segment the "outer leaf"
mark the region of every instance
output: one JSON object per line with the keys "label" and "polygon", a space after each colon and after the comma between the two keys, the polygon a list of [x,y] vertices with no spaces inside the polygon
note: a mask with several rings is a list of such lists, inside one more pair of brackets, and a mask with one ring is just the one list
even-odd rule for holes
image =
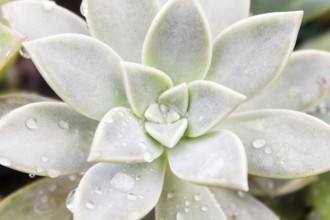
{"label": "outer leaf", "polygon": [[228,219],[234,219],[255,220],[279,220],[279,218],[268,208],[250,195],[240,192],[236,192],[224,189],[211,188],[211,190],[214,194],[216,199],[222,207]]}
{"label": "outer leaf", "polygon": [[196,81],[188,84],[189,94],[189,104],[188,113],[187,117],[189,122],[187,133],[186,135],[189,137],[196,137],[204,134],[217,125],[229,114],[241,103],[245,100],[244,96],[232,90],[222,86],[216,83],[205,81]]}
{"label": "outer leaf", "polygon": [[23,40],[23,36],[1,24],[0,25],[0,49],[1,47],[0,54],[0,72],[7,65],[14,60],[20,48],[21,43]]}
{"label": "outer leaf", "polygon": [[142,46],[149,27],[158,10],[158,6],[156,0],[126,0],[122,1],[110,0],[86,0],[82,3],[82,7],[85,7],[85,15],[92,35],[109,45],[111,47],[122,56],[124,60],[140,63],[141,61]]}
{"label": "outer leaf", "polygon": [[3,11],[3,15],[9,22],[11,27],[17,31],[23,34],[28,40],[32,40],[54,35],[58,34],[69,33],[77,33],[81,34],[88,35],[88,32],[84,21],[76,15],[68,10],[60,6],[57,6],[54,1],[46,1],[27,0],[23,1],[15,1],[5,4],[2,9]]}
{"label": "outer leaf", "polygon": [[0,203],[0,210],[1,220],[37,220],[35,219],[50,220],[58,219],[65,220],[72,220],[72,215],[67,208],[65,204],[66,198],[69,192],[77,186],[81,176],[75,175],[71,175],[69,176],[64,176],[54,179],[48,178],[37,181],[15,192]]}
{"label": "outer leaf", "polygon": [[11,112],[1,119],[0,124],[0,163],[5,166],[25,172],[40,175],[47,175],[53,177],[83,171],[88,168],[87,158],[92,140],[92,135],[96,126],[96,122],[81,116],[65,104],[58,102],[43,102],[26,105]]}
{"label": "outer leaf", "polygon": [[159,103],[167,105],[174,109],[183,116],[186,112],[188,107],[189,98],[188,89],[186,83],[182,83],[172,88],[167,90],[163,93],[160,96],[158,100]]}
{"label": "outer leaf", "polygon": [[130,105],[132,109],[137,116],[142,117],[147,108],[153,103],[156,102],[160,94],[164,91],[170,88],[173,84],[170,78],[164,73],[156,69],[146,66],[138,64],[130,63],[123,63],[126,71],[124,75],[124,81],[126,92],[127,97]]}
{"label": "outer leaf", "polygon": [[318,35],[314,37],[308,39],[301,44],[303,45],[300,45],[300,48],[311,49],[318,49],[323,50],[330,51],[330,40],[329,42],[330,36],[330,31],[325,31],[325,32]]}
{"label": "outer leaf", "polygon": [[118,106],[126,106],[126,96],[122,76],[124,71],[121,64],[121,58],[110,48],[95,39],[80,35],[66,34],[25,43],[24,45],[36,66],[52,89],[66,102],[81,113],[93,119],[100,119],[111,109]]}
{"label": "outer leaf", "polygon": [[206,79],[220,83],[249,97],[253,96],[260,90],[266,87],[268,83],[274,79],[283,69],[294,46],[302,16],[302,12],[288,12],[284,13],[274,13],[256,16],[238,22],[220,34],[214,42],[213,49],[212,63]]}
{"label": "outer leaf", "polygon": [[155,141],[146,134],[143,127],[143,121],[136,118],[129,109],[123,108],[115,108],[105,115],[98,127],[94,136],[92,148],[91,152],[89,156],[89,161],[98,161],[121,162],[150,162],[161,155],[164,149]]}
{"label": "outer leaf", "polygon": [[330,59],[330,53],[314,50],[301,50],[293,53],[288,63],[278,79],[277,78],[271,86],[248,102],[240,106],[240,110],[248,110],[264,108],[282,108],[294,110],[305,111],[309,110],[318,103],[329,93],[330,85],[330,69],[329,65]]}
{"label": "outer leaf", "polygon": [[205,220],[209,219],[224,220],[228,219],[225,216],[223,211],[208,188],[188,183],[177,178],[169,171],[166,174],[164,186],[161,197],[156,207],[156,220],[166,219],[170,220],[174,219],[178,220],[191,219],[201,219]]}
{"label": "outer leaf", "polygon": [[175,175],[182,179],[198,184],[216,186],[221,186],[248,191],[247,176],[247,162],[244,147],[242,143],[237,136],[230,132],[224,130],[217,132],[212,132],[202,137],[190,139],[184,139],[179,142],[175,148],[168,150],[168,158],[171,169]]}
{"label": "outer leaf", "polygon": [[146,37],[143,52],[143,63],[159,69],[163,71],[169,75],[175,84],[191,81],[204,78],[209,67],[211,59],[211,37],[201,8],[196,0],[172,0],[162,8],[153,21]]}
{"label": "outer leaf", "polygon": [[87,219],[139,219],[146,215],[156,204],[160,196],[164,178],[165,165],[161,159],[151,163],[147,163],[127,165],[120,165],[100,163],[91,168],[82,179],[77,190],[74,202],[74,218],[82,220]]}
{"label": "outer leaf", "polygon": [[203,8],[209,24],[211,29],[213,38],[217,37],[222,31],[234,23],[242,19],[247,18],[249,14],[250,4],[250,0],[230,0],[232,1],[224,0],[199,0]]}
{"label": "outer leaf", "polygon": [[296,178],[305,177],[321,173],[330,170],[330,165],[328,159],[330,156],[330,127],[322,121],[303,113],[286,110],[261,110],[238,114],[229,118],[221,126],[236,133],[242,141],[246,149],[248,161],[249,173],[261,176],[275,178]]}
{"label": "outer leaf", "polygon": [[253,176],[252,175],[249,179],[249,184],[250,188],[249,193],[259,196],[266,196],[271,197],[280,196],[292,193],[301,189],[305,187],[311,183],[317,181],[319,177],[315,176],[311,176],[311,177],[286,180],[280,179],[275,179]]}

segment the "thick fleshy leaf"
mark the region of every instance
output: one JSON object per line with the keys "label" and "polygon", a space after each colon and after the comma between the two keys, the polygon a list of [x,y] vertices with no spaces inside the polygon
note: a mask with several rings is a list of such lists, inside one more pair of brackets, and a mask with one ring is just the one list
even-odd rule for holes
{"label": "thick fleshy leaf", "polygon": [[163,151],[163,149],[160,144],[155,141],[145,133],[143,125],[143,120],[138,119],[129,109],[118,107],[107,113],[101,121],[95,133],[92,146],[92,149],[88,159],[89,161],[98,162],[106,161],[109,162],[150,162],[161,155]]}
{"label": "thick fleshy leaf", "polygon": [[151,136],[164,146],[171,148],[175,146],[184,134],[186,130],[188,123],[187,119],[185,118],[184,118],[170,124],[166,123],[158,124],[159,123],[147,122],[145,124],[145,129],[148,133]]}
{"label": "thick fleshy leaf", "polygon": [[90,30],[93,36],[106,43],[117,52],[124,60],[139,63],[141,62],[142,47],[149,27],[158,10],[158,6],[156,0],[126,0],[122,1],[112,0],[84,0],[82,4],[82,12],[85,16]]}
{"label": "thick fleshy leaf", "polygon": [[38,175],[55,177],[62,175],[84,171],[90,166],[87,162],[87,159],[92,140],[92,136],[97,124],[96,122],[82,116],[69,107],[65,104],[60,102],[42,102],[29,104],[17,109],[13,110],[0,120],[0,164],[24,172]]}
{"label": "thick fleshy leaf", "polygon": [[289,179],[290,180],[277,179],[267,178],[254,176],[250,176],[249,179],[249,193],[259,196],[266,196],[271,197],[280,196],[292,193],[301,189],[314,182],[318,180],[318,176],[313,176],[305,178]]}
{"label": "thick fleshy leaf", "polygon": [[8,65],[8,63],[12,62],[17,54],[21,46],[21,42],[23,41],[23,36],[1,24],[0,25],[0,71]]}
{"label": "thick fleshy leaf", "polygon": [[53,179],[49,178],[46,178],[33,183],[15,192],[0,203],[0,212],[1,220],[35,220],[39,219],[46,220],[52,220],[56,219],[67,220],[72,220],[72,215],[66,207],[66,198],[70,191],[77,187],[78,184],[81,177],[78,175],[71,175],[69,176],[64,176]]}
{"label": "thick fleshy leaf", "polygon": [[44,78],[56,93],[66,102],[78,111],[90,118],[99,120],[111,109],[118,106],[127,106],[126,96],[123,81],[123,68],[121,64],[121,58],[110,48],[104,44],[92,38],[81,35],[69,34],[64,34],[25,43],[23,43],[33,61]]}
{"label": "thick fleshy leaf", "polygon": [[211,219],[218,220],[226,220],[226,218],[223,211],[208,188],[206,187],[195,185],[181,180],[176,177],[169,171],[167,171],[165,179],[164,186],[160,199],[156,207],[156,220],[163,220],[161,219],[172,220],[174,219],[179,220],[183,220],[187,219],[191,220],[195,219],[202,220],[207,220]]}
{"label": "thick fleshy leaf", "polygon": [[175,148],[168,150],[168,156],[170,167],[174,174],[180,178],[194,183],[213,186],[219,186],[248,191],[247,166],[247,161],[243,144],[236,135],[228,131],[223,130],[223,131],[212,132],[201,137],[195,138],[187,138],[180,141]]}
{"label": "thick fleshy leaf", "polygon": [[268,208],[260,202],[251,196],[245,193],[241,192],[237,192],[229,190],[216,188],[210,188],[216,199],[224,211],[228,219],[232,219],[257,220],[279,220],[279,218]]}
{"label": "thick fleshy leaf", "polygon": [[301,111],[305,111],[309,110],[328,94],[330,90],[330,53],[322,51],[312,50],[301,50],[293,53],[283,72],[281,74],[266,90],[260,93],[255,97],[239,107],[239,110],[249,110],[265,108],[281,108]]}
{"label": "thick fleshy leaf", "polygon": [[294,47],[303,12],[299,12],[272,13],[251,17],[236,23],[220,34],[214,42],[213,49],[212,63],[206,79],[217,82],[249,97],[253,96],[260,90],[266,87],[268,83],[274,79],[283,69]]}
{"label": "thick fleshy leaf", "polygon": [[170,78],[164,73],[156,69],[146,66],[138,64],[125,62],[124,65],[125,69],[124,80],[127,98],[132,109],[137,116],[142,117],[147,108],[152,104],[156,102],[160,94],[171,87],[173,84]]}
{"label": "thick fleshy leaf", "polygon": [[247,155],[249,172],[254,175],[275,178],[298,178],[310,176],[325,172],[330,170],[330,166],[328,158],[330,158],[330,126],[318,119],[303,113],[287,110],[260,110],[237,114],[231,116],[221,124],[221,128],[225,128],[232,131],[239,136],[245,146]]}
{"label": "thick fleshy leaf", "polygon": [[211,29],[213,38],[217,37],[222,31],[234,23],[242,19],[247,18],[249,14],[250,4],[250,0],[199,0],[207,18]]}
{"label": "thick fleshy leaf", "polygon": [[326,31],[326,32],[319,34],[317,36],[310,38],[309,38],[300,45],[299,48],[310,49],[318,49],[323,50],[330,51],[330,31]]}
{"label": "thick fleshy leaf", "polygon": [[232,90],[213,82],[203,81],[195,81],[189,84],[188,83],[189,97],[189,104],[188,113],[187,117],[189,122],[188,129],[186,135],[189,137],[196,137],[204,134],[217,125],[229,114],[241,103],[245,100],[245,96],[242,95]]}
{"label": "thick fleshy leaf", "polygon": [[189,98],[187,85],[186,83],[182,83],[165,91],[165,92],[161,94],[158,100],[159,103],[169,106],[174,109],[183,116],[187,111]]}
{"label": "thick fleshy leaf", "polygon": [[11,27],[25,36],[27,40],[32,40],[54,35],[58,34],[69,33],[74,33],[88,35],[88,33],[85,22],[78,16],[63,7],[56,5],[55,1],[26,0],[24,1],[13,1],[6,4],[2,7],[3,15],[8,21]]}
{"label": "thick fleshy leaf", "polygon": [[79,220],[102,219],[139,219],[146,215],[156,204],[160,196],[163,185],[165,166],[163,159],[159,159],[151,163],[147,163],[133,164],[129,165],[100,163],[89,169],[78,186],[74,200],[74,218]]}
{"label": "thick fleshy leaf", "polygon": [[51,99],[34,94],[24,93],[14,93],[12,94],[5,94],[0,96],[0,118],[4,116],[6,114],[15,109],[30,103],[48,101],[56,101]]}
{"label": "thick fleshy leaf", "polygon": [[163,117],[162,112],[161,112],[159,104],[151,104],[145,112],[144,116],[146,120],[159,123],[164,123],[165,121]]}
{"label": "thick fleshy leaf", "polygon": [[203,14],[202,9],[197,0],[172,0],[162,8],[153,21],[146,37],[143,52],[143,63],[159,69],[169,75],[175,84],[191,81],[204,78],[209,67],[211,59],[211,38],[206,19]]}

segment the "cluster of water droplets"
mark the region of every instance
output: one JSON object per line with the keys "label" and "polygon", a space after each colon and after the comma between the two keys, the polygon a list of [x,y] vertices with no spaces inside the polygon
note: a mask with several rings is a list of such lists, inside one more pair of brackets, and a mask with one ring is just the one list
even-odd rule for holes
{"label": "cluster of water droplets", "polygon": [[261,139],[261,138],[259,139],[255,139],[252,143],[253,147],[256,149],[262,149],[265,151],[263,152],[269,155],[272,154],[272,148],[266,145],[268,145],[268,144],[266,140],[265,139]]}
{"label": "cluster of water droplets", "polygon": [[288,94],[289,98],[296,98],[297,96],[301,96],[300,99],[301,99],[301,103],[305,105],[309,104],[311,102],[312,98],[310,94],[302,94],[302,92],[300,88],[294,86],[289,89]]}

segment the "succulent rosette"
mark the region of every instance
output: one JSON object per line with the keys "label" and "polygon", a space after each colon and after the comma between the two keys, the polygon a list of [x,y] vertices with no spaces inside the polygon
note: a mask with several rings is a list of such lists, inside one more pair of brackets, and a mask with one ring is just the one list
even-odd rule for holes
{"label": "succulent rosette", "polygon": [[[286,110],[269,109],[230,114],[241,104],[251,99],[270,84],[283,70],[293,49],[303,12],[271,13],[247,18],[249,9],[249,1],[220,1],[170,0],[160,7],[158,2],[151,0],[127,0],[123,1],[105,0],[87,0],[82,3],[82,10],[92,37],[88,36],[84,21],[52,2],[44,1],[19,1],[6,4],[3,8],[4,15],[12,27],[25,36],[28,40],[23,44],[26,55],[32,59],[46,81],[65,102],[42,102],[25,105],[6,114],[0,121],[0,162],[4,165],[24,172],[53,177],[86,171],[73,197],[69,197],[70,208],[75,219],[140,219],[156,206],[156,219],[232,219],[278,219],[273,213],[249,195],[220,188],[248,191],[248,173],[271,178],[293,178],[310,176],[329,170],[330,140],[330,129],[328,125],[317,119],[302,113]],[[24,23],[28,17],[30,24]]]}

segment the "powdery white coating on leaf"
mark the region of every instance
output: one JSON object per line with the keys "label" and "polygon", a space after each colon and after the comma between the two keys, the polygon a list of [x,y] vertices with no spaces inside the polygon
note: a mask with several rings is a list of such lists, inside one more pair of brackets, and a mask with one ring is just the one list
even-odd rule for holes
{"label": "powdery white coating on leaf", "polygon": [[189,105],[187,117],[189,122],[187,131],[186,135],[189,137],[196,137],[204,134],[217,125],[240,104],[245,100],[245,96],[242,95],[230,89],[213,82],[205,81],[195,81],[189,84],[188,83],[189,97]]}
{"label": "powdery white coating on leaf", "polygon": [[329,93],[330,85],[330,53],[316,50],[302,50],[293,53],[285,68],[281,74],[268,88],[238,108],[242,111],[248,110],[266,108],[281,108],[302,111],[307,111],[317,104]]}
{"label": "powdery white coating on leaf", "polygon": [[66,9],[62,7],[57,5],[52,1],[39,1],[27,0],[25,1],[16,1],[10,2],[4,5],[2,9],[4,17],[7,19],[11,27],[25,36],[27,40],[33,40],[41,38],[58,34],[69,33],[75,33],[80,34],[89,35],[86,26],[85,22],[78,16]]}
{"label": "powdery white coating on leaf", "polygon": [[186,130],[188,123],[187,119],[183,118],[171,124],[167,123],[160,124],[151,122],[146,122],[145,125],[145,129],[150,136],[151,136],[164,146],[171,148],[175,146],[184,134]]}
{"label": "powdery white coating on leaf", "polygon": [[[144,163],[127,165],[121,164],[112,164],[100,163],[89,169],[78,186],[76,193],[74,212],[74,219],[84,220],[97,219],[122,219],[133,220],[140,219],[148,213],[155,206],[159,199],[163,185],[165,165],[161,158],[151,163]],[[99,193],[94,193],[97,187]]]}
{"label": "powdery white coating on leaf", "polygon": [[123,81],[123,74],[124,70],[121,64],[121,58],[110,48],[106,45],[92,38],[81,35],[71,34],[64,34],[24,43],[24,45],[31,58],[44,78],[54,91],[66,102],[79,112],[93,119],[99,120],[111,109],[118,106],[127,106],[127,103]]}
{"label": "powdery white coating on leaf", "polygon": [[115,0],[85,0],[88,12],[86,16],[88,25],[93,36],[104,42],[114,49],[126,61],[141,63],[142,46],[149,27],[158,10],[158,6],[156,0],[123,0],[119,1]]}
{"label": "powdery white coating on leaf", "polygon": [[[330,166],[328,158],[330,158],[330,126],[318,119],[303,113],[287,110],[260,110],[232,115],[225,120],[220,126],[232,131],[239,136],[245,146],[248,160],[249,173],[260,176],[275,178],[298,178],[310,176],[325,172],[330,170]],[[264,147],[260,148],[256,148],[253,143],[259,139],[263,139],[266,143]]]}
{"label": "powdery white coating on leaf", "polygon": [[175,175],[184,180],[199,184],[212,186],[225,187],[247,191],[248,190],[247,177],[247,161],[243,144],[236,135],[228,131],[222,130],[224,131],[212,132],[199,138],[189,138],[183,139],[177,144],[175,148],[168,150],[168,154],[169,164],[171,169]]}
{"label": "powdery white coating on leaf", "polygon": [[2,147],[0,149],[0,161],[8,161],[4,165],[23,172],[44,176],[48,175],[52,177],[83,171],[89,167],[87,159],[92,140],[92,135],[98,123],[82,116],[65,104],[60,102],[40,102],[26,105],[16,109],[9,113],[0,120],[0,143]]}
{"label": "powdery white coating on leaf", "polygon": [[152,23],[145,40],[143,51],[143,63],[150,66],[158,68],[170,76],[174,83],[177,84],[204,78],[209,67],[211,59],[211,38],[207,24],[201,8],[197,0],[172,0],[161,9]]}
{"label": "powdery white coating on leaf", "polygon": [[231,190],[215,188],[210,188],[211,192],[214,194],[215,198],[219,203],[224,211],[228,219],[234,219],[255,220],[280,220],[270,209],[254,198],[247,193],[231,191]]}
{"label": "powdery white coating on leaf", "polygon": [[140,64],[130,63],[123,63],[125,69],[124,76],[124,82],[126,93],[127,98],[130,105],[132,109],[137,116],[142,117],[147,108],[153,103],[156,102],[160,94],[171,87],[173,84],[170,78],[164,73],[156,69],[146,66]]}
{"label": "powdery white coating on leaf", "polygon": [[113,109],[104,116],[99,125],[95,133],[92,146],[91,152],[89,156],[89,161],[108,162],[148,162],[152,161],[163,153],[163,149],[160,144],[155,141],[144,132],[143,121],[136,118],[130,110],[126,108],[119,108],[121,107]]}
{"label": "powdery white coating on leaf", "polygon": [[206,79],[217,82],[249,97],[253,96],[268,85],[268,83],[278,76],[283,69],[294,47],[303,12],[299,12],[272,13],[251,17],[238,22],[228,28],[218,36],[214,43],[212,61],[210,69]]}

